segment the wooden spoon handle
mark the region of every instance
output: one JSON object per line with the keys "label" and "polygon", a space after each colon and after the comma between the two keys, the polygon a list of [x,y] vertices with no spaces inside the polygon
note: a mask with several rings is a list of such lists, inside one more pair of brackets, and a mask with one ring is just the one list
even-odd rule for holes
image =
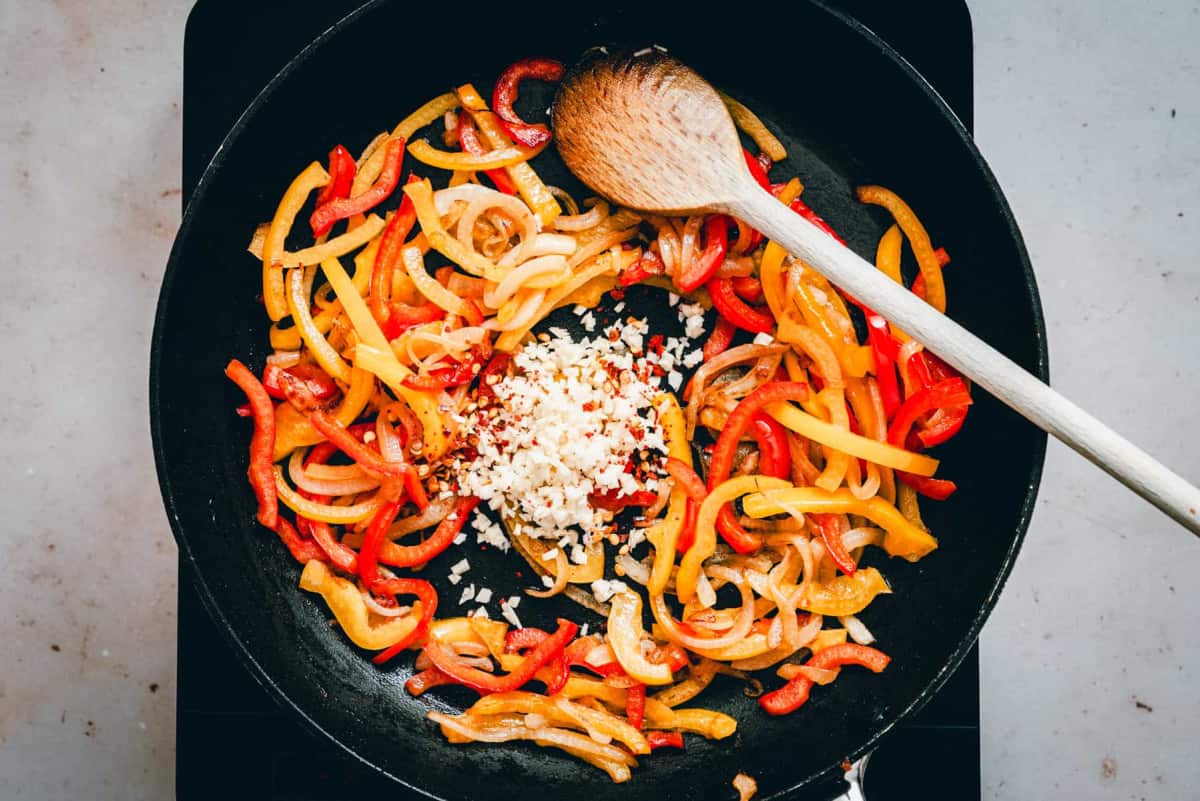
{"label": "wooden spoon handle", "polygon": [[736,200],[723,205],[730,214],[746,221],[847,292],[888,319],[1011,408],[1097,465],[1194,533],[1200,536],[1200,490],[949,318],[940,313],[758,187],[749,184]]}

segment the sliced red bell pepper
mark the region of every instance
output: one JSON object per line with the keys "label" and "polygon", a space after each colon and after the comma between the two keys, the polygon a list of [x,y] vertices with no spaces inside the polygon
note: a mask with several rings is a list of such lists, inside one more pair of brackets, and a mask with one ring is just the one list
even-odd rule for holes
{"label": "sliced red bell pepper", "polygon": [[[506,634],[505,647],[506,652],[513,653],[535,648],[551,635],[538,628],[526,627],[524,628],[511,630]],[[570,665],[565,650],[558,655],[554,676],[546,684],[546,695],[554,695],[562,690],[570,676],[569,669]]]}
{"label": "sliced red bell pepper", "polygon": [[466,324],[470,326],[478,326],[483,324],[485,317],[484,311],[475,298],[467,297],[463,297],[462,316]]}
{"label": "sliced red bell pepper", "polygon": [[504,70],[497,80],[494,88],[492,105],[500,124],[512,139],[529,148],[537,147],[551,139],[552,133],[546,125],[526,123],[512,108],[518,96],[520,81],[531,78],[553,83],[561,80],[565,70],[563,63],[547,58],[527,58],[516,62]]}
{"label": "sliced red bell pepper", "polygon": [[437,368],[426,375],[413,374],[404,378],[403,385],[411,389],[436,392],[469,383],[480,373],[483,365],[491,355],[490,346],[483,348],[477,348],[472,357],[449,366]]}
{"label": "sliced red bell pepper", "polygon": [[869,314],[867,320],[868,340],[870,344],[874,361],[874,370],[886,419],[891,420],[900,406],[901,402],[900,392],[895,363],[897,346],[895,341],[889,332],[886,320],[878,314]]}
{"label": "sliced red bell pepper", "polygon": [[722,316],[718,316],[713,330],[702,349],[703,358],[707,362],[729,348],[733,340],[737,329],[735,325]]}
{"label": "sliced red bell pepper", "polygon": [[262,382],[264,388],[271,397],[281,400],[287,399],[282,376],[285,372],[304,383],[317,401],[328,401],[340,393],[335,381],[318,366],[308,363],[301,363],[285,369],[275,365],[269,364],[264,368]]}
{"label": "sliced red bell pepper", "polygon": [[[817,653],[805,663],[815,668],[832,669],[848,665],[858,665],[869,669],[876,673],[882,672],[890,662],[890,657],[878,649],[852,643],[845,643],[832,646]],[[759,698],[759,704],[770,715],[782,715],[791,713],[800,708],[807,700],[814,683],[803,675],[798,675],[778,690],[765,694]]]}
{"label": "sliced red bell pepper", "polygon": [[661,646],[655,646],[647,655],[647,660],[653,664],[666,664],[674,674],[690,664],[690,660],[685,649],[673,643],[669,643]]}
{"label": "sliced red bell pepper", "polygon": [[416,595],[421,603],[421,618],[416,627],[406,636],[375,656],[371,661],[377,665],[382,665],[422,638],[426,636],[438,605],[438,596],[436,590],[428,581],[411,578],[380,579],[369,588],[376,593],[391,595]]}
{"label": "sliced red bell pepper", "polygon": [[[452,679],[436,668],[431,667],[412,676],[405,682],[405,689],[412,696],[418,696],[435,687],[455,683]],[[377,660],[388,652],[384,651],[377,656]]]}
{"label": "sliced red bell pepper", "polygon": [[759,447],[759,459],[758,472],[764,475],[791,480],[791,460],[786,438],[786,429],[773,418],[760,411],[750,420],[749,431]]}
{"label": "sliced red bell pepper", "polygon": [[[477,130],[468,112],[464,111],[459,113],[457,132],[459,145],[464,152],[477,156],[484,155],[487,151],[479,140]],[[504,169],[493,169],[483,171],[493,183],[498,191],[511,195],[517,194],[517,190],[515,185]]]}
{"label": "sliced red bell pepper", "polygon": [[651,749],[655,750],[666,747],[684,749],[684,743],[682,735],[679,731],[666,731],[657,730],[645,732],[645,737]]}
{"label": "sliced red bell pepper", "polygon": [[329,155],[329,169],[330,181],[319,191],[315,204],[318,207],[333,199],[346,198],[350,193],[356,171],[356,161],[345,147],[339,144],[332,149]]}
{"label": "sliced red bell pepper", "polygon": [[224,372],[247,395],[254,421],[254,432],[251,439],[248,473],[249,480],[258,502],[257,520],[264,526],[275,531],[279,518],[278,504],[273,467],[273,454],[275,435],[275,419],[274,406],[267,392],[256,376],[239,360],[230,360]]}
{"label": "sliced red bell pepper", "polygon": [[[806,400],[808,396],[807,384],[797,382],[771,382],[761,386],[740,402],[729,415],[714,448],[708,475],[707,486],[710,492],[729,477],[738,443],[765,404],[789,400]],[[739,553],[749,553],[761,547],[761,537],[745,530],[737,521],[731,504],[726,504],[718,514],[717,523],[718,532],[727,543]],[[776,440],[783,453],[787,453],[786,434]],[[782,434],[782,427],[779,432],[772,432],[770,436],[773,441],[776,434]],[[790,455],[788,461],[790,473]]]}
{"label": "sliced red bell pepper", "polygon": [[494,354],[484,367],[479,371],[478,384],[480,393],[485,395],[494,396],[491,379],[494,375],[497,381],[502,380],[511,360],[511,356],[503,351]]}
{"label": "sliced red bell pepper", "polygon": [[603,493],[589,493],[589,502],[594,508],[617,512],[631,506],[651,506],[658,498],[657,493],[643,490],[629,494],[621,495],[618,490],[610,490]]}
{"label": "sliced red bell pepper", "polygon": [[957,490],[957,485],[953,481],[920,476],[902,471],[896,471],[897,478],[921,495],[940,501],[945,500]]}
{"label": "sliced red bell pepper", "polygon": [[759,185],[767,191],[771,191],[771,184],[767,172],[770,167],[765,168],[761,162],[744,147],[743,152],[746,164],[751,174]]}
{"label": "sliced red bell pepper", "polygon": [[846,242],[828,223],[811,209],[801,198],[797,197],[790,203],[790,208],[840,243],[845,246]]}
{"label": "sliced red bell pepper", "polygon": [[380,578],[378,567],[379,552],[387,531],[394,521],[403,503],[403,498],[380,506],[373,517],[364,535],[358,554],[357,562],[358,574],[369,587]]}
{"label": "sliced red bell pepper", "polygon": [[639,730],[643,729],[646,699],[646,684],[638,683],[626,688],[626,716],[630,724]]}
{"label": "sliced red bell pepper", "polygon": [[391,195],[399,183],[406,140],[393,138],[387,142],[383,167],[377,180],[371,187],[354,197],[332,199],[316,208],[309,219],[315,237],[326,234],[338,220],[345,219],[353,215],[364,213],[378,205]]}
{"label": "sliced red bell pepper", "polygon": [[[416,223],[415,207],[409,195],[404,195],[398,208],[389,220],[383,231],[372,269],[369,303],[373,315],[384,331],[389,340],[399,335],[399,330],[391,334],[388,329],[389,321],[389,302],[391,291],[392,274],[400,264],[401,253],[406,239]],[[421,180],[416,175],[409,175],[408,184]]]}
{"label": "sliced red bell pepper", "polygon": [[733,287],[738,296],[749,303],[755,304],[760,302],[764,293],[760,279],[750,276],[739,276],[732,278]]}
{"label": "sliced red bell pepper", "polygon": [[[417,545],[407,546],[396,546],[390,550],[387,558],[380,561],[394,567],[410,567],[426,563],[446,550],[452,543],[480,500],[473,496],[459,497],[453,510],[443,519],[430,537]],[[360,549],[360,563],[362,560],[362,549]],[[363,548],[367,545],[365,536]]]}
{"label": "sliced red bell pepper", "polygon": [[810,516],[817,528],[825,548],[831,559],[841,572],[847,575],[852,575],[856,572],[857,566],[846,548],[842,539],[836,516],[831,514],[812,514]]}
{"label": "sliced red bell pepper", "polygon": [[327,556],[317,543],[310,539],[303,539],[296,530],[286,518],[278,516],[274,529],[297,562],[303,564],[313,560],[325,562],[329,561]]}
{"label": "sliced red bell pepper", "polygon": [[674,283],[681,292],[692,292],[710,281],[724,260],[728,249],[728,232],[729,218],[724,215],[711,215],[704,223],[704,249],[701,255],[674,275]]}
{"label": "sliced red bell pepper", "polygon": [[394,339],[409,328],[431,322],[439,321],[445,318],[446,314],[445,310],[432,303],[426,303],[415,306],[398,302],[392,302],[387,305],[387,317],[385,322],[381,323],[381,329],[388,340]]}
{"label": "sliced red bell pepper", "polygon": [[665,271],[665,267],[660,257],[654,252],[646,250],[637,261],[621,273],[619,281],[622,286],[630,286],[641,282],[653,276],[662,275]]}
{"label": "sliced red bell pepper", "polygon": [[517,690],[531,680],[541,668],[562,653],[565,646],[577,633],[578,627],[574,622],[559,618],[557,630],[539,643],[524,659],[516,669],[506,675],[494,675],[470,666],[463,665],[446,646],[435,640],[430,640],[426,645],[424,651],[434,665],[454,681],[484,694]]}
{"label": "sliced red bell pepper", "polygon": [[677,551],[684,552],[689,549],[694,541],[695,527],[697,511],[699,506],[707,496],[708,490],[703,481],[692,468],[683,462],[672,457],[667,459],[664,466],[669,475],[682,486],[688,497],[685,519],[677,543]]}
{"label": "sliced red bell pepper", "polygon": [[737,327],[755,333],[769,333],[774,329],[775,321],[770,312],[750,306],[739,298],[733,288],[732,279],[712,278],[706,285],[715,308],[721,316]]}
{"label": "sliced red bell pepper", "polygon": [[971,405],[972,400],[965,382],[960,378],[950,378],[932,385],[915,393],[906,400],[897,412],[888,429],[888,443],[903,448],[913,425],[922,417],[938,409],[962,407],[965,416],[965,407]]}

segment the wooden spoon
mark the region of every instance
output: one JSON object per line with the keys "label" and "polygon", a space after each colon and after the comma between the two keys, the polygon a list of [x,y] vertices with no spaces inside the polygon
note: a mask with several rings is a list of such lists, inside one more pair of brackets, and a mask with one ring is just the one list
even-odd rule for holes
{"label": "wooden spoon", "polygon": [[775,199],[755,182],[745,164],[738,134],[717,92],[695,72],[659,50],[590,57],[566,75],[552,110],[558,148],[568,167],[587,184],[620,205],[661,214],[725,213],[745,221],[906,332],[1020,414],[1092,461],[1190,530],[1200,535],[1200,491],[1195,487],[946,316],[944,316]]}

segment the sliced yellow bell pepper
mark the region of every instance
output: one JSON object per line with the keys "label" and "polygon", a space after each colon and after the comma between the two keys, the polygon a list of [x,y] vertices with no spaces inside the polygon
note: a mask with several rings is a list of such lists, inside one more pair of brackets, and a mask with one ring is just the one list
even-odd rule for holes
{"label": "sliced yellow bell pepper", "polygon": [[[528,162],[524,162],[504,167],[521,196],[533,211],[543,228],[549,227],[562,212],[560,205]],[[465,84],[457,89],[457,98],[471,114],[482,135],[492,148],[499,149],[511,146],[512,142],[498,123],[497,119],[473,85]]]}
{"label": "sliced yellow bell pepper", "polygon": [[686,604],[694,598],[702,563],[715,553],[717,538],[715,524],[719,511],[725,504],[747,493],[760,493],[766,490],[778,490],[792,487],[790,483],[781,479],[758,475],[751,475],[732,478],[715,487],[705,499],[697,513],[695,536],[692,545],[684,555],[676,576],[676,590],[679,600]]}
{"label": "sliced yellow bell pepper", "polygon": [[385,227],[386,221],[377,215],[373,214],[367,216],[363,223],[335,238],[299,251],[283,251],[277,261],[285,267],[295,267],[319,264],[329,259],[335,259],[347,254],[373,240]]}
{"label": "sliced yellow bell pepper", "polygon": [[525,162],[536,156],[544,150],[548,142],[536,148],[528,148],[513,146],[496,149],[481,155],[474,155],[470,153],[438,150],[424,140],[417,140],[409,144],[408,148],[413,157],[424,164],[449,171],[470,171],[498,169]]}
{"label": "sliced yellow bell pepper", "polygon": [[623,744],[634,754],[648,754],[651,750],[647,741],[639,730],[617,716],[573,702],[560,696],[551,697],[527,691],[512,691],[484,696],[466,711],[471,715],[516,714],[539,714],[555,725],[577,728],[609,737]]}
{"label": "sliced yellow bell pepper", "polygon": [[833,645],[844,644],[847,640],[847,630],[843,628],[836,629],[824,629],[818,632],[817,636],[806,646],[815,654]]}
{"label": "sliced yellow bell pepper", "polygon": [[497,339],[494,346],[497,351],[512,352],[523,340],[530,329],[576,290],[599,276],[607,274],[618,275],[623,265],[615,264],[609,252],[600,253],[590,264],[580,266],[572,279],[554,289],[547,292],[546,296],[530,324],[522,328],[503,332]]}
{"label": "sliced yellow bell pepper", "polygon": [[352,642],[359,647],[368,650],[380,650],[388,648],[410,634],[420,622],[420,601],[415,603],[412,612],[400,618],[385,618],[371,613],[358,588],[352,582],[334,575],[323,562],[312,560],[306,564],[301,574],[299,586],[303,590],[321,594],[340,626]]}
{"label": "sliced yellow bell pepper", "polygon": [[858,569],[852,576],[840,575],[825,583],[810,583],[805,586],[798,607],[814,613],[829,616],[843,616],[857,614],[867,607],[877,595],[891,593],[890,587],[876,568],[870,567]]}
{"label": "sliced yellow bell pepper", "polygon": [[890,212],[908,240],[925,283],[926,301],[940,312],[945,313],[947,301],[942,271],[927,231],[909,205],[893,192],[881,186],[863,186],[858,188],[857,195],[860,202],[882,206]]}
{"label": "sliced yellow bell pepper", "polygon": [[877,496],[864,500],[856,498],[849,489],[840,489],[832,493],[812,487],[795,488],[780,490],[770,490],[749,495],[743,499],[743,508],[748,517],[759,518],[789,512],[828,514],[856,514],[871,520],[885,530],[883,547],[891,556],[899,556],[911,561],[917,561],[937,547],[936,539],[911,523],[895,508]]}
{"label": "sliced yellow bell pepper", "polygon": [[783,145],[767,128],[758,116],[742,103],[723,92],[718,92],[736,126],[750,137],[759,149],[763,152],[775,163],[787,159],[787,152]]}
{"label": "sliced yellow bell pepper", "polygon": [[439,410],[437,396],[433,393],[410,389],[402,381],[413,373],[397,361],[387,340],[352,281],[336,258],[322,262],[322,267],[359,337],[359,342],[355,349],[355,365],[374,373],[408,404],[422,424],[424,439],[424,453],[431,462],[439,458],[447,451],[449,443],[443,429],[445,424]]}
{"label": "sliced yellow bell pepper", "polygon": [[[683,486],[676,484],[671,491],[666,515],[663,522],[652,527],[646,533],[655,550],[648,590],[651,595],[661,595],[666,589],[674,563],[678,542],[686,518],[687,494]],[[691,467],[692,463],[691,448],[686,435],[686,420],[673,394],[663,394],[657,399],[658,420],[668,446],[668,455]]]}
{"label": "sliced yellow bell pepper", "polygon": [[700,734],[710,739],[723,739],[735,733],[737,726],[736,720],[728,715],[718,712],[705,709],[691,708],[674,710],[675,716],[669,728]]}
{"label": "sliced yellow bell pepper", "polygon": [[330,176],[318,162],[313,162],[292,181],[280,201],[263,243],[263,299],[269,318],[275,323],[287,315],[288,308],[285,296],[283,273],[280,259],[284,251],[284,243],[293,225],[295,218],[302,208],[311,192],[324,186],[329,182]]}
{"label": "sliced yellow bell pepper", "polygon": [[641,645],[644,634],[642,615],[643,603],[640,595],[630,589],[621,589],[610,600],[611,610],[608,618],[607,637],[618,662],[629,676],[646,685],[665,685],[672,681],[673,675],[669,665],[651,663],[642,652]]}
{"label": "sliced yellow bell pepper", "polygon": [[847,430],[823,421],[787,403],[780,402],[766,406],[766,411],[783,425],[807,438],[848,454],[884,466],[924,476],[932,476],[937,470],[938,460],[924,455],[911,452],[855,434]]}
{"label": "sliced yellow bell pepper", "polygon": [[324,337],[317,327],[310,313],[310,299],[315,267],[305,267],[292,270],[287,279],[287,297],[289,307],[295,326],[312,356],[326,373],[342,382],[349,383],[352,369]]}
{"label": "sliced yellow bell pepper", "polygon": [[[765,298],[773,315],[779,320],[785,318],[784,301],[785,297],[784,288],[783,262],[787,252],[782,246],[773,241],[768,241],[761,259],[759,272]],[[804,188],[798,178],[792,178],[779,195],[780,202],[788,206],[799,195]]]}

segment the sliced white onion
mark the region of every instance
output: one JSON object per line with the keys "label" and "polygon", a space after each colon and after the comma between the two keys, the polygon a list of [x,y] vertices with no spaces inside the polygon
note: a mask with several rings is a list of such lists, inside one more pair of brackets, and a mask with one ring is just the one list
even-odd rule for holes
{"label": "sliced white onion", "polygon": [[518,226],[521,231],[520,243],[516,247],[515,263],[523,262],[538,233],[540,224],[529,208],[520,198],[492,190],[485,190],[486,194],[473,198],[457,222],[455,233],[457,239],[473,252],[477,252],[474,243],[475,224],[481,214],[487,209],[499,209]]}
{"label": "sliced white onion", "polygon": [[[516,739],[529,739],[529,731],[522,726],[489,726],[485,728],[471,725],[469,716],[452,716],[437,712],[428,712],[427,717],[461,736],[470,740],[482,742],[503,742]],[[542,729],[538,732],[547,730]]]}
{"label": "sliced white onion", "polygon": [[568,275],[566,256],[559,254],[549,254],[529,259],[508,273],[492,292],[485,288],[483,300],[490,308],[497,309],[513,296],[522,286],[536,278],[558,274],[565,279]]}
{"label": "sliced white onion", "polygon": [[415,531],[428,528],[439,523],[454,509],[455,499],[451,498],[440,498],[432,501],[424,511],[416,515],[404,518],[394,523],[388,530],[386,537],[390,540],[395,540]]}
{"label": "sliced white onion", "polygon": [[[575,238],[566,234],[544,233],[539,233],[531,246],[523,255],[526,259],[547,255],[559,255],[568,256],[573,254],[578,248],[578,244]],[[514,249],[505,254],[497,263],[500,267],[515,267],[518,263],[517,258],[520,254]]]}
{"label": "sliced white onion", "polygon": [[847,551],[851,551],[869,545],[873,545],[881,543],[883,539],[883,532],[879,529],[871,527],[862,527],[849,530],[842,535],[842,542]]}
{"label": "sliced white onion", "polygon": [[609,215],[609,205],[603,201],[599,201],[585,214],[559,216],[554,222],[554,227],[560,231],[582,231],[594,227],[602,222]]}
{"label": "sliced white onion", "polygon": [[651,606],[655,618],[663,628],[671,640],[688,648],[701,650],[725,648],[741,641],[749,633],[754,620],[755,608],[752,592],[747,582],[742,578],[737,584],[742,597],[742,607],[734,626],[725,636],[716,638],[697,637],[689,634],[681,628],[672,616],[662,595],[651,595]]}
{"label": "sliced white onion", "polygon": [[391,618],[404,616],[411,612],[412,606],[386,606],[380,603],[360,582],[359,589],[366,605],[371,611],[378,615]]}
{"label": "sliced white onion", "polygon": [[303,457],[301,451],[297,450],[293,452],[288,464],[288,472],[293,483],[299,488],[307,492],[319,495],[335,496],[350,495],[371,490],[377,488],[380,484],[378,479],[367,475],[338,481],[328,481],[315,479],[308,476],[303,469]]}
{"label": "sliced white onion", "polygon": [[858,617],[854,615],[847,616],[839,617],[839,621],[847,631],[847,635],[856,643],[863,645],[868,645],[876,641],[872,633]]}
{"label": "sliced white onion", "polygon": [[506,324],[502,325],[495,323],[495,318],[488,320],[485,326],[501,331],[519,330],[531,326],[545,297],[545,292],[534,292],[521,305],[518,310]]}
{"label": "sliced white onion", "polygon": [[273,365],[283,368],[292,367],[300,361],[300,351],[276,351],[267,357],[267,363]]}
{"label": "sliced white onion", "polygon": [[651,570],[649,566],[640,562],[627,553],[619,554],[615,560],[615,564],[618,569],[623,572],[625,576],[644,586],[648,584],[651,576]]}
{"label": "sliced white onion", "polygon": [[695,590],[697,599],[702,608],[709,609],[716,605],[716,592],[703,569],[698,576]]}

